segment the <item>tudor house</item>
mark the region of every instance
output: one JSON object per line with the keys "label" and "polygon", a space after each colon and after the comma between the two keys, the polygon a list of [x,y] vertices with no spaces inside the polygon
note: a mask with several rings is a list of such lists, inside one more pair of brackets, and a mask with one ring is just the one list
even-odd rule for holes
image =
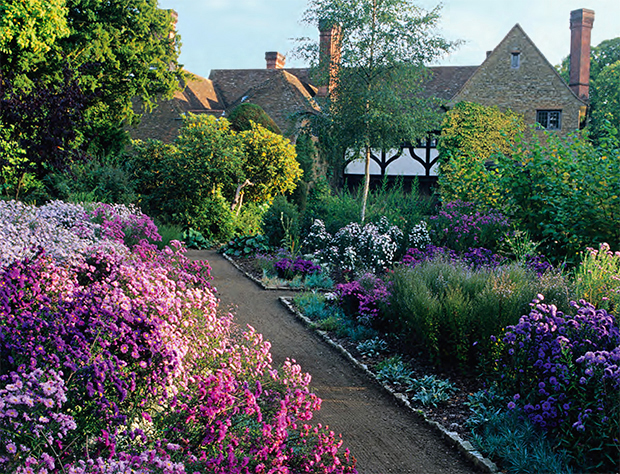
{"label": "tudor house", "polygon": [[[527,124],[537,124],[543,129],[566,133],[579,129],[585,115],[588,99],[588,90],[590,51],[590,34],[594,19],[594,11],[586,9],[572,11],[570,17],[571,40],[570,51],[570,85],[565,82],[519,25],[515,25],[479,66],[439,66],[430,68],[430,78],[425,85],[425,94],[441,99],[446,110],[458,102],[467,101],[521,113]],[[294,140],[298,129],[296,117],[318,109],[313,97],[327,93],[329,86],[319,87],[311,83],[308,68],[286,68],[284,56],[274,51],[265,54],[266,65],[265,69],[244,69],[212,70],[208,79],[192,75],[183,91],[177,92],[172,100],[160,101],[153,112],[144,115],[141,124],[131,132],[133,138],[156,138],[169,143],[176,137],[181,124],[181,116],[186,112],[223,116],[245,101],[259,105],[270,115],[285,134]],[[434,180],[437,169],[437,153],[434,139],[429,139],[416,144],[404,146],[399,150],[376,151],[371,162],[371,175],[378,177],[384,174],[408,177],[419,176],[421,183]],[[320,31],[320,45],[322,53],[338,58],[336,29]],[[344,174],[353,182],[364,174],[363,162],[358,159],[348,164]]]}

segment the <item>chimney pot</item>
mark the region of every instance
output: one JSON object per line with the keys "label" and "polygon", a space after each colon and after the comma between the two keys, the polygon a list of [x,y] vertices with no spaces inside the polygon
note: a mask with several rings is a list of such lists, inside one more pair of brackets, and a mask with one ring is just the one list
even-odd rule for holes
{"label": "chimney pot", "polygon": [[590,66],[591,32],[594,20],[594,11],[587,9],[579,9],[571,12],[570,17],[571,41],[569,75],[569,86],[577,96],[587,100],[589,97],[589,88]]}
{"label": "chimney pot", "polygon": [[283,69],[285,66],[285,62],[286,58],[278,52],[265,52],[266,68],[269,69]]}

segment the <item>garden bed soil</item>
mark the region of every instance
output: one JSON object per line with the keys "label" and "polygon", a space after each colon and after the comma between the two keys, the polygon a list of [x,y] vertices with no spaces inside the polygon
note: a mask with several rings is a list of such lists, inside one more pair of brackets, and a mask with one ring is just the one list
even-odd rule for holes
{"label": "garden bed soil", "polygon": [[[462,444],[446,438],[446,431],[466,437],[467,433],[464,423],[468,415],[468,410],[464,403],[469,395],[480,388],[476,380],[454,373],[437,373],[413,353],[403,358],[410,361],[417,377],[434,373],[453,382],[460,390],[448,404],[422,410],[427,420],[432,420],[444,427],[443,434],[432,428],[413,412],[396,403],[394,396],[389,396],[367,377],[346,364],[336,351],[329,350],[316,335],[302,327],[295,318],[289,317],[277,299],[281,296],[293,297],[295,293],[286,291],[265,291],[247,279],[215,251],[189,251],[188,256],[193,259],[204,259],[210,262],[222,310],[232,307],[237,323],[243,326],[249,323],[272,344],[272,354],[276,365],[290,357],[295,359],[305,371],[312,375],[311,387],[323,401],[322,408],[315,416],[315,422],[326,424],[337,433],[342,433],[345,447],[350,448],[357,461],[360,474],[417,473],[449,474],[493,471],[494,465],[481,457],[473,463],[471,454],[464,457]],[[329,337],[361,362],[370,367],[380,361],[367,359],[356,350],[356,343],[329,333]],[[234,266],[260,281],[263,272],[249,259],[234,259]],[[403,348],[394,345],[395,350],[404,354]],[[396,393],[400,387],[391,387]]]}

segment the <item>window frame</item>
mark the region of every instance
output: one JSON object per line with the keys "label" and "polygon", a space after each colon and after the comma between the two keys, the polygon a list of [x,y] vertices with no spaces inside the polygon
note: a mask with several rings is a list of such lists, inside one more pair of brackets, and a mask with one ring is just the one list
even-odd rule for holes
{"label": "window frame", "polygon": [[511,69],[519,69],[521,60],[521,52],[519,51],[514,51],[512,52],[511,53]]}
{"label": "window frame", "polygon": [[[562,109],[537,109],[536,114],[536,123],[538,129],[549,130],[562,130]],[[556,120],[551,119],[555,114],[557,118],[557,125],[553,125]],[[541,120],[544,116],[544,120]]]}

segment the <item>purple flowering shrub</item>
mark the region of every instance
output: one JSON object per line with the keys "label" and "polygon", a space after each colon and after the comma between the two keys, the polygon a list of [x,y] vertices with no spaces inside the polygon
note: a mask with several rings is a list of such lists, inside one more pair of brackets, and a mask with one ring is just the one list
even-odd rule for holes
{"label": "purple flowering shrub", "polygon": [[[129,424],[135,420],[139,407],[147,397],[167,396],[174,382],[184,381],[183,359],[190,349],[188,340],[179,330],[180,325],[190,325],[194,316],[215,306],[214,295],[193,284],[203,280],[182,278],[183,270],[175,274],[176,282],[166,277],[175,270],[150,263],[141,266],[140,260],[132,261],[113,254],[96,254],[92,256],[101,264],[97,267],[87,262],[74,268],[63,268],[41,254],[33,260],[17,261],[5,268],[0,278],[0,351],[2,375],[22,374],[38,369],[63,374],[67,390],[68,408],[63,413],[74,417],[76,429],[63,440],[56,440],[56,450],[66,456],[75,455],[67,446],[86,446],[86,438]],[[78,417],[71,407],[80,407]]]}
{"label": "purple flowering shrub", "polygon": [[445,204],[438,214],[429,218],[431,240],[438,245],[444,246],[462,253],[469,248],[482,247],[495,251],[502,240],[497,238],[509,231],[509,222],[507,217],[496,211],[482,212],[476,209],[476,204],[470,202],[454,201]]}
{"label": "purple flowering shrub", "polygon": [[363,276],[358,280],[347,283],[336,285],[335,292],[337,296],[337,303],[347,315],[352,316],[366,325],[376,327],[381,326],[380,313],[382,305],[389,305],[391,295],[390,288],[390,284],[375,275],[368,273]]}
{"label": "purple flowering shrub", "polygon": [[509,409],[519,405],[534,424],[554,436],[560,449],[566,449],[574,459],[577,468],[608,472],[618,469],[620,416],[620,330],[615,316],[582,300],[573,304],[576,311],[574,316],[562,313],[555,306],[542,303],[542,296],[534,300],[530,314],[521,317],[517,325],[508,326],[500,338],[492,338],[497,342],[499,356],[496,367],[500,386],[513,397]]}
{"label": "purple flowering shrub", "polygon": [[116,242],[123,243],[130,248],[137,244],[144,239],[152,242],[162,240],[152,219],[133,206],[127,206],[120,204],[110,204],[100,203],[95,205],[89,216],[90,221],[100,225],[100,232],[102,237]]}
{"label": "purple flowering shrub", "polygon": [[317,273],[321,273],[321,267],[308,260],[306,260],[301,257],[293,258],[286,257],[276,261],[273,265],[274,270],[279,278],[290,280],[299,275],[303,277]]}
{"label": "purple flowering shrub", "polygon": [[40,248],[44,248],[47,254],[55,260],[71,263],[80,260],[80,256],[89,254],[94,247],[115,253],[127,252],[127,246],[132,246],[144,239],[155,241],[162,240],[153,221],[136,208],[120,205],[92,204],[92,212],[81,205],[54,201],[39,207],[30,206],[17,201],[0,201],[0,267],[17,260],[34,256]]}
{"label": "purple flowering shrub", "polygon": [[[308,389],[310,379],[293,360],[280,367],[272,366],[269,345],[251,328],[241,335],[232,323],[231,314],[218,314],[216,297],[210,285],[210,270],[207,262],[189,262],[180,243],[159,250],[144,239],[130,249],[105,231],[92,239],[93,245],[68,259],[59,259],[40,250],[25,258],[12,259],[0,268],[0,472],[101,474],[114,472],[177,473],[317,472],[354,473],[354,463],[336,435],[320,425],[312,427],[309,422],[321,401]],[[116,246],[105,246],[111,237],[117,240]]]}
{"label": "purple flowering shrub", "polygon": [[432,245],[428,245],[422,249],[414,248],[409,248],[401,260],[401,264],[413,268],[421,262],[430,261],[438,257],[449,260],[454,262],[458,261],[467,265],[472,269],[483,268],[495,268],[499,266],[503,260],[501,256],[492,252],[491,250],[480,247],[476,248],[469,248],[463,252],[459,253],[446,247],[440,247]]}

